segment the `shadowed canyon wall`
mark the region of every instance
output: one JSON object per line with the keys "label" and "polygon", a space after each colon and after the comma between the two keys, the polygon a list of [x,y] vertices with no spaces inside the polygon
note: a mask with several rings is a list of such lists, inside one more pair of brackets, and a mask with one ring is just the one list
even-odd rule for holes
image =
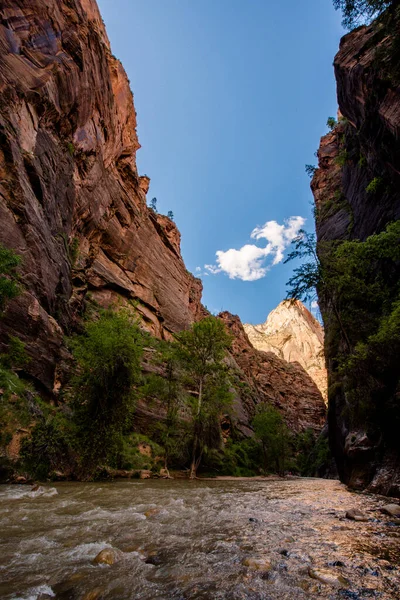
{"label": "shadowed canyon wall", "polygon": [[[311,186],[315,197],[318,250],[322,260],[330,243],[335,244],[344,240],[366,240],[369,236],[382,232],[388,224],[400,219],[400,89],[397,69],[399,24],[398,18],[388,20],[387,16],[368,27],[360,27],[344,37],[334,62],[340,116],[338,125],[322,139],[318,153],[319,167],[314,176]],[[355,406],[354,394],[349,393],[340,373],[339,363],[353,352],[357,340],[355,335],[347,345],[340,336],[335,336],[336,321],[332,303],[324,295],[320,295],[320,304],[325,326],[327,364],[329,372],[329,431],[331,448],[335,456],[341,479],[355,488],[366,488],[387,494],[400,495],[400,467],[398,447],[388,432],[396,424],[384,422],[400,400],[399,371],[379,375],[375,388],[364,394],[365,411],[362,419],[355,420],[352,416]],[[383,275],[385,280],[399,281],[400,271],[398,263],[391,266],[391,271]],[[376,273],[383,267],[376,257]],[[359,308],[364,300],[359,297]]]}

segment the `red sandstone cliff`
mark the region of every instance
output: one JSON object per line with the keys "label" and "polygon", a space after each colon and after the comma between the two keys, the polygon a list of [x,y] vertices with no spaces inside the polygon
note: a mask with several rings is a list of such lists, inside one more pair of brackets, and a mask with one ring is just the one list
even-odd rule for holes
{"label": "red sandstone cliff", "polygon": [[88,290],[100,305],[135,299],[149,330],[159,337],[167,337],[201,315],[201,282],[188,273],[180,255],[180,235],[174,223],[146,208],[146,195],[150,180],[138,176],[135,157],[139,145],[136,133],[136,116],[127,76],[120,62],[113,56],[95,0],[43,1],[6,0],[1,4],[0,57],[0,195],[0,241],[23,256],[22,276],[24,295],[11,303],[1,323],[0,351],[6,334],[17,334],[25,343],[33,359],[30,364],[31,375],[49,390],[55,386],[57,361],[62,353],[62,338],[79,316]]}
{"label": "red sandstone cliff", "polygon": [[[94,0],[6,0],[1,3],[0,48],[0,242],[23,256],[21,271],[22,295],[10,303],[0,322],[0,352],[5,348],[9,335],[16,335],[23,341],[32,360],[26,367],[27,374],[48,394],[59,390],[63,359],[69,358],[63,338],[76,329],[88,302],[94,301],[103,306],[136,302],[146,328],[155,336],[166,339],[206,313],[201,303],[202,283],[186,270],[180,252],[180,234],[172,221],[148,208],[145,201],[150,179],[138,175],[135,158],[139,145],[136,133],[136,116],[128,80],[121,64],[112,54],[102,20]],[[323,408],[321,397],[306,373],[269,354],[259,353],[250,346],[239,320],[225,315],[224,319],[237,337],[234,343],[234,364],[251,391],[236,395],[237,422],[246,433],[257,402],[270,400],[286,414],[289,425],[296,431],[310,426],[316,430],[322,426]],[[142,407],[147,419],[158,419],[156,412]]]}

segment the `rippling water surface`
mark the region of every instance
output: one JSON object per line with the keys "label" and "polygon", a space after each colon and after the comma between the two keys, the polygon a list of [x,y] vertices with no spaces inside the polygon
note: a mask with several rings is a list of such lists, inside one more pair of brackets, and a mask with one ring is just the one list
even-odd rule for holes
{"label": "rippling water surface", "polygon": [[[400,599],[400,525],[378,511],[384,501],[377,497],[350,493],[338,482],[314,479],[295,479],[283,481],[240,480],[234,481],[135,481],[100,484],[66,483],[33,491],[27,486],[0,486],[0,599],[42,600],[54,597],[61,600],[245,599],[262,600],[274,599],[345,598],[356,600],[365,598]],[[117,562],[110,566],[93,564],[93,560],[104,547],[117,549]],[[345,510],[358,507],[369,517],[368,522],[354,522],[344,518]]]}

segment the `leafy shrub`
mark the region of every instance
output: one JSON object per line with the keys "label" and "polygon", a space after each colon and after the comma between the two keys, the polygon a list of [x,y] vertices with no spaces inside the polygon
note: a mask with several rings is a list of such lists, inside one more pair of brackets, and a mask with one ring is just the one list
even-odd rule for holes
{"label": "leafy shrub", "polygon": [[75,428],[71,420],[59,412],[49,417],[40,419],[31,432],[30,437],[23,440],[21,452],[21,457],[25,467],[29,473],[40,480],[44,480],[51,477],[53,471],[60,470],[68,474],[74,469],[76,461],[76,456],[74,448],[76,438],[75,433]]}

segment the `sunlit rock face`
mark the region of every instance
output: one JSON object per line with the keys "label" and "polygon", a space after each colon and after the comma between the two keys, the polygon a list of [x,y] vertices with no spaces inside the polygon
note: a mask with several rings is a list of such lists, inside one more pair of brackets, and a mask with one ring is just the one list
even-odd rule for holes
{"label": "sunlit rock face", "polygon": [[223,311],[219,316],[223,321],[233,337],[231,352],[231,367],[238,369],[240,380],[245,384],[248,394],[242,393],[235,401],[236,414],[241,428],[246,433],[245,429],[250,419],[254,414],[258,404],[265,403],[273,406],[281,412],[289,428],[296,433],[311,429],[317,434],[321,432],[326,418],[326,408],[321,393],[312,378],[298,362],[291,363],[281,357],[277,356],[275,352],[259,350],[251,344],[239,317]]}
{"label": "sunlit rock face", "polygon": [[289,363],[296,363],[300,364],[316,384],[326,402],[327,396],[327,374],[325,366],[324,349],[324,332],[320,324],[300,301],[291,302],[283,300],[277,308],[270,313],[265,323],[258,325],[245,324],[244,328],[252,345],[257,349],[266,352],[272,352]]}
{"label": "sunlit rock face", "polygon": [[57,368],[65,353],[63,337],[74,329],[89,297],[104,307],[117,303],[123,306],[134,300],[148,330],[155,336],[168,339],[205,313],[201,305],[202,283],[187,271],[180,254],[180,235],[173,221],[147,208],[146,201],[150,178],[138,175],[135,152],[140,148],[136,132],[136,115],[128,79],[120,62],[113,55],[95,0],[29,0],[5,0],[1,3],[0,52],[0,242],[22,255],[21,279],[25,293],[10,304],[0,323],[0,352],[10,335],[16,335],[24,342],[31,359],[28,368],[32,377],[49,391],[58,388]]}

